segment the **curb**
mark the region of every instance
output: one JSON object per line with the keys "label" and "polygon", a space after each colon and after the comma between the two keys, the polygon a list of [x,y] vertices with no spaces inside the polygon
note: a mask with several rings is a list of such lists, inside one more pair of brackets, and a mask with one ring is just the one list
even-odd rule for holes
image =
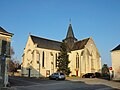
{"label": "curb", "polygon": [[2,87],[0,90],[17,90],[17,88],[13,87]]}

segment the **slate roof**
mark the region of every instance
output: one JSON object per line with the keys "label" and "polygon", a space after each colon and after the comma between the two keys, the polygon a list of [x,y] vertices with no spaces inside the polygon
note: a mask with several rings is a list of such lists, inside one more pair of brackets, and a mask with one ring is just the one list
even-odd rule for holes
{"label": "slate roof", "polygon": [[[39,37],[32,35],[30,35],[35,45],[36,43],[37,45],[37,47],[40,48],[48,49],[55,50],[60,50],[60,48],[61,42],[52,40]],[[81,40],[74,43],[72,50],[72,51],[77,50],[84,49],[85,46],[90,38],[86,38],[86,39]]]}
{"label": "slate roof", "polygon": [[[39,48],[51,49],[51,50],[60,50],[61,49],[60,46],[62,42],[59,41],[55,41],[55,40],[50,40],[51,39],[41,38],[42,37],[34,36],[34,35],[30,35],[32,39],[33,42],[34,42],[34,44],[37,44],[37,46]],[[71,51],[74,51],[74,50],[80,50],[80,49],[84,49],[85,46],[90,38],[87,38],[79,41],[74,42],[73,46]],[[67,29],[70,30],[70,32],[68,32],[67,37],[72,36],[74,37],[74,35],[72,29]],[[70,27],[72,28],[71,26]],[[72,32],[71,31],[72,31]],[[71,34],[70,33],[71,33]]]}
{"label": "slate roof", "polygon": [[74,38],[74,34],[72,29],[72,25],[70,23],[68,29],[68,30],[66,38],[72,37],[73,38]]}
{"label": "slate roof", "polygon": [[38,45],[37,46],[38,48],[42,48],[54,50],[60,50],[60,48],[61,42],[52,40],[39,37],[31,35],[30,35],[34,43]]}
{"label": "slate roof", "polygon": [[72,50],[72,51],[77,50],[84,49],[85,46],[90,38],[86,38],[86,39],[81,40],[74,43]]}
{"label": "slate roof", "polygon": [[110,51],[113,51],[120,50],[120,44],[112,50]]}
{"label": "slate roof", "polygon": [[1,27],[0,28],[0,34],[9,35],[7,36],[12,36],[13,34],[8,32]]}
{"label": "slate roof", "polygon": [[75,39],[76,40],[77,40],[74,35],[73,31],[72,26],[70,23],[69,25],[67,34],[66,39],[71,38]]}

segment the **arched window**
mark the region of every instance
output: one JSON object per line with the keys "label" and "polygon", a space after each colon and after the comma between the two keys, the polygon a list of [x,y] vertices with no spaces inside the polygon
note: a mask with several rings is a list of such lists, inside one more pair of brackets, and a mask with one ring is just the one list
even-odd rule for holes
{"label": "arched window", "polygon": [[42,59],[42,67],[44,67],[44,52],[43,50]]}
{"label": "arched window", "polygon": [[94,69],[94,53],[92,51],[91,56],[91,68]]}
{"label": "arched window", "polygon": [[36,56],[36,60],[39,65],[40,62],[40,55],[37,51]]}
{"label": "arched window", "polygon": [[77,52],[76,59],[76,68],[79,68],[79,54]]}
{"label": "arched window", "polygon": [[34,50],[32,53],[32,63],[34,60]]}
{"label": "arched window", "polygon": [[27,59],[30,63],[32,60],[32,51],[29,49],[27,52]]}

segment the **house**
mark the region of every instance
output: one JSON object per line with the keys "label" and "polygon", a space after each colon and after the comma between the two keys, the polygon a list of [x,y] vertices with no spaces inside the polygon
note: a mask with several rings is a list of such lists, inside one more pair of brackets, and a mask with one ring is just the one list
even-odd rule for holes
{"label": "house", "polygon": [[10,59],[10,48],[11,38],[13,35],[13,34],[8,32],[4,29],[1,27],[0,28],[0,88],[2,84],[2,86],[6,86],[8,83],[8,71],[7,73],[8,69],[7,66],[8,68],[8,62]]}
{"label": "house", "polygon": [[120,80],[120,61],[119,63],[120,59],[120,44],[112,50],[111,51],[112,64],[112,68],[114,73],[113,74],[113,79]]}
{"label": "house", "polygon": [[[44,38],[32,35],[29,35],[24,51],[22,57],[22,74],[23,76],[36,77],[43,77],[41,76],[47,77],[54,72],[58,71],[57,70],[57,60],[60,50],[61,41],[57,41]],[[96,72],[100,72],[101,68],[101,58],[97,48],[92,38],[93,37],[86,38],[82,40],[77,40],[74,35],[73,31],[72,26],[73,25],[69,24],[68,31],[65,39],[62,40],[65,42],[66,42],[68,50],[69,59],[70,63],[69,65],[71,72],[70,76],[71,75],[73,75],[81,77],[83,74],[87,73]]]}

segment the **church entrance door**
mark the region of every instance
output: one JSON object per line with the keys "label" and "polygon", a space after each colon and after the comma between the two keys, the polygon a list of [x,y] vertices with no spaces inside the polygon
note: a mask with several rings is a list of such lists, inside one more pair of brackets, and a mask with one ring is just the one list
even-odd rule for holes
{"label": "church entrance door", "polygon": [[78,70],[76,70],[76,76],[78,76]]}

